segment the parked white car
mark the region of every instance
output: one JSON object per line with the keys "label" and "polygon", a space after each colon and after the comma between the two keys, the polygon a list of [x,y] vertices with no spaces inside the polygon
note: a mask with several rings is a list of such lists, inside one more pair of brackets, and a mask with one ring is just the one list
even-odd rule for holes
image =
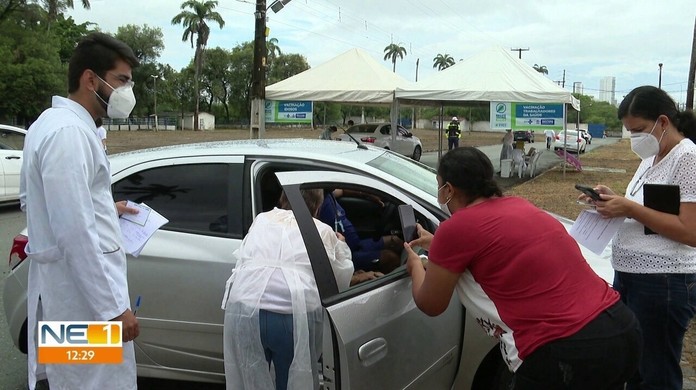
{"label": "parked white car", "polygon": [[[322,380],[326,389],[349,389],[460,388],[486,390],[498,387],[509,375],[495,340],[487,336],[454,296],[445,314],[429,318],[413,304],[410,279],[403,265],[385,276],[338,292],[332,272],[321,272],[330,268],[326,252],[299,192],[300,188],[350,188],[381,197],[384,207],[364,198],[340,197],[340,202],[362,236],[373,236],[401,228],[397,209],[400,204],[412,204],[419,223],[432,232],[446,216],[438,205],[436,174],[433,169],[384,149],[357,146],[353,143],[312,140],[249,140],[172,146],[110,156],[114,198],[146,203],[170,221],[154,234],[138,258],[128,257],[128,278],[131,301],[143,297],[138,311],[140,335],[135,341],[138,376],[224,383],[222,326],[224,314],[220,307],[224,285],[234,265],[232,253],[239,247],[255,216],[274,207],[283,189],[287,194],[305,239],[326,316],[323,341]],[[26,230],[14,240],[3,298],[10,334],[18,348],[26,352],[26,293],[28,262],[24,253]],[[598,272],[611,275],[608,259],[584,250],[587,259]],[[558,218],[568,229],[572,221]]]}
{"label": "parked white car", "polygon": [[577,154],[582,153],[586,151],[587,142],[577,130],[561,130],[556,133],[555,141],[553,145],[554,150],[561,150],[565,148],[568,152],[573,152]]}
{"label": "parked white car", "polygon": [[12,126],[0,124],[0,203],[17,201],[19,197],[19,180],[23,154],[24,139],[26,135],[26,130]]}
{"label": "parked white car", "polygon": [[367,144],[371,144],[380,148],[389,149],[418,161],[420,160],[422,153],[422,144],[419,138],[415,136],[409,131],[400,125],[397,125],[397,132],[395,141],[392,139],[391,128],[391,123],[374,123],[372,124],[361,124],[352,126],[347,129],[344,134],[339,135],[336,139],[342,141],[359,142]]}
{"label": "parked white car", "polygon": [[580,135],[586,140],[588,145],[590,145],[592,141],[592,136],[587,130],[583,129],[579,129]]}

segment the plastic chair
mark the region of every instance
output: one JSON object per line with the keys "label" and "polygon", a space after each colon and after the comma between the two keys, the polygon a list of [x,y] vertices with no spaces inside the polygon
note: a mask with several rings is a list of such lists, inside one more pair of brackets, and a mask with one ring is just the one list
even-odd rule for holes
{"label": "plastic chair", "polygon": [[531,159],[530,163],[528,167],[528,173],[529,177],[533,177],[535,176],[537,164],[541,155],[544,151],[539,151],[534,154]]}
{"label": "plastic chair", "polygon": [[524,154],[522,150],[518,149],[513,149],[513,172],[516,168],[517,170],[519,178],[523,178],[523,173],[527,170],[527,165],[524,158]]}

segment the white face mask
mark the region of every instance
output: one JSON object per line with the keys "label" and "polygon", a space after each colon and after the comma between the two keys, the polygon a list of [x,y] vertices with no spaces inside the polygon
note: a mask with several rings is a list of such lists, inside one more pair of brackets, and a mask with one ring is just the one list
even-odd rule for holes
{"label": "white face mask", "polygon": [[649,133],[637,133],[631,135],[631,150],[642,159],[646,159],[656,155],[659,151],[659,144],[665,133],[664,131],[659,140],[652,134],[656,128],[657,120]]}
{"label": "white face mask", "polygon": [[[449,197],[445,202],[446,203],[439,203],[438,201],[441,210],[448,216],[451,216],[451,212],[448,206],[448,204],[451,200],[453,198]],[[438,188],[438,200],[439,198],[439,193],[445,186],[445,184],[442,185],[442,186]]]}
{"label": "white face mask", "polygon": [[105,81],[98,76],[97,77],[113,90],[108,100],[108,104],[95,90],[95,93],[102,102],[107,105],[107,115],[109,118],[120,119],[128,118],[136,103],[136,99],[133,92],[132,84],[125,85],[114,89],[110,84]]}

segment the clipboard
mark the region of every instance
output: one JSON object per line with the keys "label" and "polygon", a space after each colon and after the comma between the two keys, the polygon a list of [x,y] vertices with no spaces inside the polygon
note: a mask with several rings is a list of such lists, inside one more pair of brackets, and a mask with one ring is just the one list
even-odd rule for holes
{"label": "clipboard", "polygon": [[[680,207],[680,188],[678,185],[656,184],[644,184],[643,187],[644,206],[648,207],[655,210],[671,214],[678,215]],[[646,226],[644,226],[644,235],[657,234]]]}

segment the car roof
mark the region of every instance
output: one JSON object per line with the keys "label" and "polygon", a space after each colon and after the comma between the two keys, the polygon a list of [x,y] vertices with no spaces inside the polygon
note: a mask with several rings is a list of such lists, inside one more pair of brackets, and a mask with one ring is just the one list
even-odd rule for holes
{"label": "car roof", "polygon": [[21,128],[9,125],[0,124],[0,129],[17,131],[18,132],[24,134],[28,133],[27,132],[26,130]]}
{"label": "car roof", "polygon": [[207,156],[237,155],[290,157],[297,158],[339,162],[344,165],[353,166],[366,163],[389,151],[369,145],[364,145],[359,148],[354,142],[345,142],[309,139],[256,139],[252,140],[219,141],[158,147],[110,155],[110,161],[113,173],[134,165],[147,161],[162,159]]}

